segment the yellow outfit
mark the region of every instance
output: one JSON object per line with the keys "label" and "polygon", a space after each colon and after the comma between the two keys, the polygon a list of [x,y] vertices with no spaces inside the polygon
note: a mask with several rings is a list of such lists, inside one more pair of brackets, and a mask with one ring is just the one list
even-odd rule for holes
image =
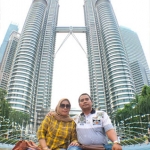
{"label": "yellow outfit", "polygon": [[52,149],[53,150],[59,150],[59,148],[67,148],[70,143],[74,141],[78,142],[77,141],[76,129],[76,125],[75,123],[72,119],[72,121],[65,122],[56,120],[54,116],[47,116],[43,121],[40,126],[37,133],[38,140],[43,139],[45,139],[48,147]]}

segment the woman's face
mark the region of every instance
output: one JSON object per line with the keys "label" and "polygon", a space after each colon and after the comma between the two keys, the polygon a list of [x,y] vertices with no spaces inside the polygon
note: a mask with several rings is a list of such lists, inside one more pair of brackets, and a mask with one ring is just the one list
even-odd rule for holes
{"label": "woman's face", "polygon": [[67,100],[63,100],[65,101],[62,101],[59,107],[59,113],[64,116],[65,116],[69,115],[70,107],[71,107],[68,101]]}

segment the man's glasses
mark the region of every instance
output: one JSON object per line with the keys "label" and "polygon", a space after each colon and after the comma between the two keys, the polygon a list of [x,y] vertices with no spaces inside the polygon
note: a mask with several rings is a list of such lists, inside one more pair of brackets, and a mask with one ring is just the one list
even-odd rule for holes
{"label": "man's glasses", "polygon": [[80,102],[84,102],[84,100],[87,101],[90,99],[88,98],[84,98],[86,99],[81,99]]}
{"label": "man's glasses", "polygon": [[60,108],[63,108],[70,109],[71,105],[70,107],[70,104],[60,104]]}

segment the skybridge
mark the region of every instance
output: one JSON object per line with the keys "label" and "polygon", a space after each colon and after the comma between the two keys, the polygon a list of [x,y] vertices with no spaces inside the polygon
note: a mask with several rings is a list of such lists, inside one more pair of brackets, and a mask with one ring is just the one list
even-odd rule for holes
{"label": "skybridge", "polygon": [[67,27],[63,26],[65,27],[61,26],[60,27],[56,27],[56,33],[73,33],[71,32],[76,33],[86,33],[87,28],[85,27],[76,27],[70,26],[68,27],[66,26]]}
{"label": "skybridge", "polygon": [[79,45],[83,51],[86,55],[88,57],[87,53],[86,52],[77,38],[74,33],[86,33],[87,29],[86,27],[75,27],[71,26],[67,27],[68,26],[64,27],[66,26],[63,27],[59,26],[61,27],[56,27],[56,33],[69,33],[67,35],[64,39],[60,46],[54,55],[54,58],[62,46],[69,37],[71,34],[73,37]]}

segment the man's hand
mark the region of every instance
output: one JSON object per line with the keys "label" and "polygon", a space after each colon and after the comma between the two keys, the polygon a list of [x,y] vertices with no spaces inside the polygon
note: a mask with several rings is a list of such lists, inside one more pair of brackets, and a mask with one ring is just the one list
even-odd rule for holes
{"label": "man's hand", "polygon": [[79,143],[77,142],[71,142],[69,146],[79,146]]}
{"label": "man's hand", "polygon": [[122,150],[122,149],[121,145],[120,145],[116,143],[117,144],[113,144],[112,150]]}
{"label": "man's hand", "polygon": [[53,111],[51,111],[47,113],[46,116],[51,116],[53,113]]}

